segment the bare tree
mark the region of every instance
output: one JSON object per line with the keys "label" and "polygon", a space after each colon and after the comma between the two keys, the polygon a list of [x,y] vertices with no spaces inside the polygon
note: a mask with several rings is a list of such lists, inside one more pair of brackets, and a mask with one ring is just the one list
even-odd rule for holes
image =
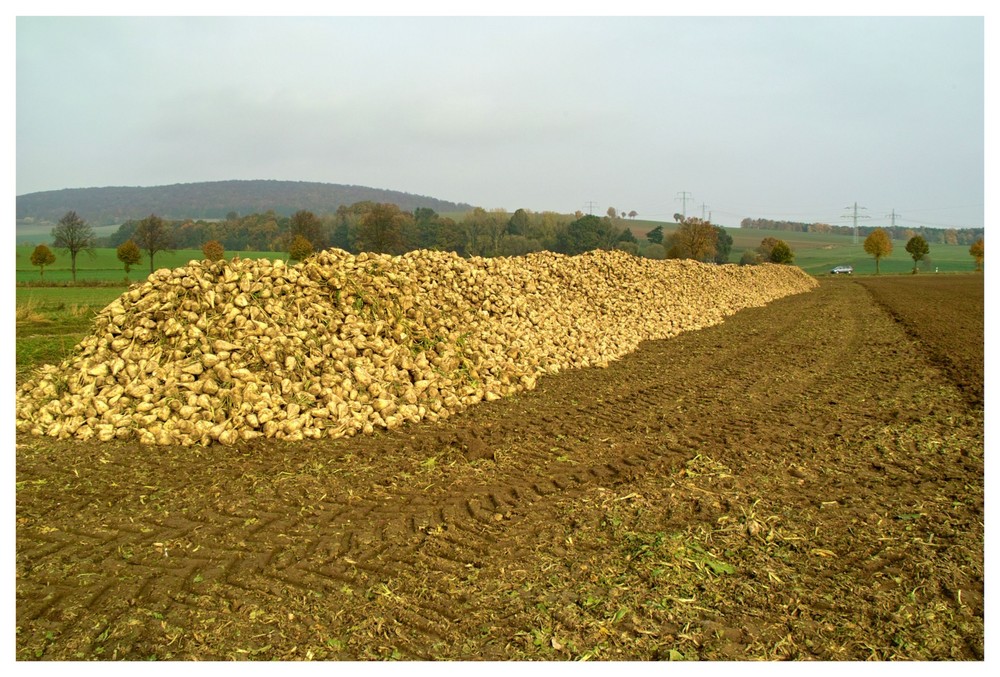
{"label": "bare tree", "polygon": [[149,255],[150,261],[150,273],[154,273],[154,256],[156,252],[172,250],[172,239],[163,219],[153,214],[139,222],[133,237],[139,247]]}
{"label": "bare tree", "polygon": [[52,231],[53,245],[57,248],[66,250],[70,253],[72,278],[76,282],[76,260],[78,252],[85,251],[93,256],[95,236],[93,229],[74,211],[68,211],[60,220],[57,225]]}

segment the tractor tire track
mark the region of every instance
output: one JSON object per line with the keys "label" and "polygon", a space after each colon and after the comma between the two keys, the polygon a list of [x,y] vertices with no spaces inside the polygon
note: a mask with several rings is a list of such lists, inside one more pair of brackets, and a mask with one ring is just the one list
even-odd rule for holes
{"label": "tractor tire track", "polygon": [[[540,380],[537,390],[475,408],[446,420],[364,438],[320,442],[249,444],[235,454],[227,448],[146,450],[113,443],[100,448],[18,438],[33,462],[19,460],[18,479],[32,490],[18,493],[17,624],[27,636],[55,630],[61,657],[88,656],[112,640],[120,658],[138,658],[154,633],[192,632],[188,622],[204,609],[258,632],[260,647],[282,642],[272,628],[311,621],[313,625],[363,623],[353,599],[379,611],[373,642],[394,646],[410,657],[430,658],[457,636],[479,633],[474,591],[485,580],[494,581],[538,563],[538,552],[564,552],[581,525],[566,521],[566,507],[624,500],[651,482],[669,483],[700,457],[723,461],[733,474],[760,464],[753,451],[764,445],[777,450],[770,471],[791,482],[820,480],[809,459],[868,425],[911,414],[872,408],[902,360],[919,360],[899,347],[905,336],[860,286],[836,283],[732,316],[722,325],[651,343],[606,368],[566,372]],[[726,499],[707,498],[694,508],[677,505],[676,524],[717,519],[726,509]],[[519,602],[515,598],[494,611],[499,619],[516,617]],[[918,392],[934,375],[896,386]],[[75,527],[81,515],[100,532]],[[116,486],[111,501],[105,493],[110,477]],[[834,482],[851,469],[829,470]],[[185,657],[219,657],[202,651]]]}

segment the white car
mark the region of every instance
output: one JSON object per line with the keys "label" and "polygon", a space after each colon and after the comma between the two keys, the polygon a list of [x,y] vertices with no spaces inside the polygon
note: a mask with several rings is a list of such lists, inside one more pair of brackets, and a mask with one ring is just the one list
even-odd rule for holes
{"label": "white car", "polygon": [[833,268],[829,273],[833,275],[842,274],[853,274],[853,267],[849,265],[842,265]]}

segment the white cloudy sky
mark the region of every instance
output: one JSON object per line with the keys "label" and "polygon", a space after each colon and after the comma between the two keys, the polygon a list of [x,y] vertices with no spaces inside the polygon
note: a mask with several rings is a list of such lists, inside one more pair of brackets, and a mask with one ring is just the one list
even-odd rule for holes
{"label": "white cloudy sky", "polygon": [[984,19],[938,17],[502,17],[122,18],[110,17],[17,17],[16,22],[16,195],[53,189],[116,185],[143,186],[232,179],[280,179],[355,184],[403,191],[491,208],[605,212],[609,206],[659,220],[682,210],[734,227],[744,216],[844,223],[845,207],[857,201],[872,223],[887,223],[893,209],[902,225],[982,226],[984,221]]}

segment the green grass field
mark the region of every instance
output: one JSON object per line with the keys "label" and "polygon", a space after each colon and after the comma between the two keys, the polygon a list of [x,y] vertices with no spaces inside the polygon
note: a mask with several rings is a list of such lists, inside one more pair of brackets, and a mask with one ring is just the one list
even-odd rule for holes
{"label": "green grass field", "polygon": [[[812,275],[827,275],[832,268],[838,265],[853,265],[856,275],[875,274],[875,260],[863,250],[864,237],[859,237],[858,244],[853,244],[853,236],[813,233],[792,233],[780,231],[741,229],[727,229],[734,241],[730,259],[734,262],[738,261],[744,250],[756,248],[765,237],[773,237],[784,240],[792,249],[795,255],[794,263]],[[918,266],[918,271],[934,273],[935,269],[942,273],[959,272],[971,272],[975,270],[975,261],[969,253],[969,245],[947,245],[930,243],[929,261]],[[905,250],[906,241],[894,239],[892,254],[880,261],[880,273],[885,274],[911,273],[914,261]]]}
{"label": "green grass field", "polygon": [[[17,283],[28,282],[70,282],[72,279],[69,254],[60,250],[53,250],[56,260],[55,264],[45,267],[44,276],[40,276],[39,269],[31,264],[32,246],[20,246],[16,246],[16,279]],[[82,251],[77,258],[77,282],[105,281],[125,283],[124,266],[117,258],[115,249],[109,248],[95,249],[94,257]],[[157,253],[154,258],[155,268],[174,268],[187,265],[191,260],[200,260],[204,258],[201,250],[191,249]],[[129,276],[130,282],[143,281],[150,273],[148,256],[144,255],[141,263],[132,267]],[[284,252],[237,252],[241,258],[265,258],[274,260],[280,258],[287,261],[288,255]],[[226,252],[227,258],[232,258],[233,252]]]}
{"label": "green grass field", "polygon": [[17,287],[16,292],[16,376],[19,384],[33,367],[48,363],[57,363],[66,357],[76,345],[90,332],[95,314],[117,298],[127,288],[123,285],[119,287]]}

